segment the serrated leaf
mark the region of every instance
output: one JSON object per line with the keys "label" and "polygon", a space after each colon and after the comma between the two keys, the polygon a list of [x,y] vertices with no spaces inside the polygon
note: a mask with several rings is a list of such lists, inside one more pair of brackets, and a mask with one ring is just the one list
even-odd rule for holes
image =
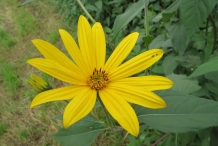
{"label": "serrated leaf", "polygon": [[[122,14],[117,16],[114,22],[113,28],[114,30],[114,36],[116,36],[121,29],[125,26],[136,16],[137,16],[138,13],[144,8],[144,4],[143,0],[139,0],[139,1],[131,5],[130,8],[129,8]],[[146,2],[148,2],[147,0]]]}
{"label": "serrated leaf", "polygon": [[188,79],[186,75],[178,75],[173,73],[167,76],[167,77],[172,80],[174,84],[172,88],[169,90],[174,90],[181,91],[187,94],[189,94],[198,90],[201,88],[198,84],[198,81],[197,80],[193,80],[189,78]]}
{"label": "serrated leaf", "polygon": [[188,77],[194,77],[198,76],[211,72],[218,71],[218,56],[216,56],[212,58],[206,62],[198,66],[197,69]]}
{"label": "serrated leaf", "polygon": [[217,0],[182,0],[180,7],[180,11],[181,11],[180,15],[181,15],[182,22],[184,25],[189,39],[198,29],[203,22],[208,16],[214,7],[218,2]]}
{"label": "serrated leaf", "polygon": [[178,64],[179,63],[174,60],[175,54],[171,53],[173,54],[170,54],[165,57],[163,62],[162,65],[165,75],[168,75],[172,73],[178,65]]}
{"label": "serrated leaf", "polygon": [[185,50],[186,50],[186,46],[187,38],[185,29],[183,25],[184,24],[179,23],[177,24],[171,25],[169,29],[170,36],[173,44],[173,46],[176,51],[176,53],[177,51],[179,55],[183,55]]}
{"label": "serrated leaf", "polygon": [[88,116],[74,124],[67,129],[63,128],[58,131],[57,133],[52,135],[52,137],[58,141],[64,145],[62,146],[72,146],[72,144],[75,146],[88,146],[92,144],[92,143],[103,130],[105,130],[105,126],[103,122],[97,120],[91,116]]}
{"label": "serrated leaf", "polygon": [[154,110],[138,106],[135,109],[138,116],[139,121],[148,125],[154,128],[164,132],[183,133],[187,132],[196,131],[205,128],[218,125],[218,102],[202,98],[198,98],[194,96],[188,95],[178,91],[162,91],[157,93],[159,94],[158,95],[163,98],[167,105],[167,107],[163,109]]}

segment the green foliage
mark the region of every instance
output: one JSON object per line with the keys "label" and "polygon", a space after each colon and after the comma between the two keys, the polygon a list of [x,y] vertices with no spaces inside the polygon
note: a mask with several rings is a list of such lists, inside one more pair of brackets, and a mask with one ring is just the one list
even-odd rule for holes
{"label": "green foliage", "polygon": [[173,73],[167,76],[167,77],[172,80],[174,84],[172,88],[169,90],[173,90],[182,91],[184,93],[189,94],[199,90],[201,88],[198,84],[198,81],[193,79],[188,79],[187,76],[183,75],[177,75]]}
{"label": "green foliage", "polygon": [[140,122],[146,123],[148,125],[161,131],[166,132],[183,133],[192,131],[196,131],[207,127],[216,126],[218,122],[217,115],[218,117],[218,103],[207,99],[199,98],[174,90],[175,91],[166,91],[158,92],[158,95],[163,98],[166,102],[167,103],[167,107],[163,109],[154,110],[141,107],[138,106],[136,109],[137,114]]}
{"label": "green foliage", "polygon": [[218,71],[218,63],[217,65],[218,60],[218,56],[216,56],[212,58],[206,62],[198,66],[198,68],[192,73],[190,77],[194,77],[205,74],[211,72]]}
{"label": "green foliage", "polygon": [[202,24],[203,22],[208,16],[212,10],[218,2],[217,0],[182,0],[180,8],[181,12],[181,18],[183,23],[185,27],[187,32],[187,36],[190,38],[199,28]]}
{"label": "green foliage", "polygon": [[57,134],[52,135],[52,137],[60,142],[65,146],[71,146],[72,144],[76,146],[89,145],[93,144],[92,143],[102,131],[106,128],[103,122],[97,120],[91,116],[86,116],[86,117],[75,124],[71,126],[67,129],[63,128],[56,133]]}
{"label": "green foliage", "polygon": [[[151,0],[145,5],[143,0],[134,1],[116,0],[111,1],[107,0],[100,0],[96,1],[90,0],[81,0],[82,3],[95,20],[101,22],[105,32],[112,45],[108,43],[107,58],[123,37],[131,32],[136,31],[140,33],[137,43],[125,61],[149,49],[158,48],[163,49],[165,53],[162,59],[152,67],[147,70],[145,74],[152,74],[165,75],[175,83],[170,90],[156,93],[166,101],[167,107],[164,109],[153,110],[138,106],[135,107],[140,122],[147,124],[141,126],[140,136],[136,138],[128,136],[128,146],[145,145],[151,145],[163,136],[167,132],[173,133],[162,140],[158,145],[179,145],[183,146],[192,145],[206,145],[217,146],[218,122],[217,118],[218,114],[218,90],[218,82],[217,78],[218,74],[217,31],[218,17],[217,12],[217,0],[163,0],[159,1],[155,0]],[[62,129],[57,133],[53,137],[65,145],[75,144],[76,145],[90,145],[94,140],[105,128],[104,124],[95,119],[87,120],[92,117],[87,117],[73,125],[68,129]],[[55,9],[64,19],[68,24],[75,23],[81,14],[85,15],[77,1],[67,0],[55,0]],[[50,33],[51,42],[57,40],[56,35]],[[148,10],[145,14],[143,8],[148,5]],[[145,23],[145,16],[149,22]],[[85,136],[85,140],[80,140]]]}

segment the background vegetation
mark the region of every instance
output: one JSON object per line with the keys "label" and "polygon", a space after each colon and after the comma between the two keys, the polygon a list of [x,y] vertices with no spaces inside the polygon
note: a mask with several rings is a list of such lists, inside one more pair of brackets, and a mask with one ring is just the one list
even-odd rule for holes
{"label": "background vegetation", "polygon": [[[96,116],[98,120],[88,117],[77,124],[69,130],[75,131],[74,127],[84,128],[82,124],[90,126],[97,125],[94,128],[98,133],[92,133],[91,139],[88,143],[101,146],[112,145],[117,145],[140,146],[149,145],[168,146],[172,145],[183,146],[216,146],[218,142],[218,131],[217,127],[218,123],[218,90],[218,63],[217,40],[218,20],[218,0],[150,0],[145,14],[146,3],[142,0],[135,1],[115,0],[111,1],[107,0],[83,0],[82,3],[94,19],[102,23],[104,30],[111,42],[107,44],[107,55],[110,55],[114,48],[122,38],[131,32],[138,31],[140,34],[137,44],[127,58],[129,59],[148,49],[157,48],[162,48],[165,53],[163,58],[151,68],[141,74],[148,74],[163,75],[173,80],[174,84],[173,88],[165,92],[156,92],[166,101],[168,106],[166,109],[154,111],[136,106],[135,109],[142,125],[140,135],[138,138],[133,137],[122,132],[118,132],[113,134],[106,130],[103,123],[96,125],[99,120],[104,121],[104,116],[97,105],[92,114]],[[64,102],[54,102],[43,105],[32,110],[29,109],[30,102],[37,93],[28,85],[27,81],[32,73],[38,74],[45,79],[54,87],[58,87],[63,84],[54,79],[34,69],[25,63],[28,59],[36,57],[41,57],[39,52],[32,46],[31,40],[37,38],[43,39],[55,45],[62,50],[64,50],[58,32],[58,28],[63,28],[71,32],[71,34],[76,38],[76,25],[79,15],[85,15],[77,1],[67,0],[53,0],[47,2],[35,1],[21,7],[16,7],[24,2],[19,0],[0,0],[0,7],[0,105],[0,145],[5,146],[28,146],[33,145],[37,146],[60,145],[70,146],[75,141],[81,137],[76,137],[76,134],[61,136],[60,132],[54,135],[52,139],[49,135],[57,132],[62,126],[61,121],[57,120],[51,120],[54,116],[62,114],[65,104]],[[94,123],[86,123],[91,118]],[[86,137],[82,133],[82,138]],[[61,132],[70,132],[62,130]],[[124,136],[124,140],[120,136]]]}

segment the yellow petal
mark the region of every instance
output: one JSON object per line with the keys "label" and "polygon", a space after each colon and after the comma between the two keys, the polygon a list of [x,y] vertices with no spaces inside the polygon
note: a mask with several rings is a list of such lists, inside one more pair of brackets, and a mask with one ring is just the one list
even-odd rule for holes
{"label": "yellow petal", "polygon": [[131,77],[118,80],[114,81],[114,83],[122,85],[126,85],[135,87],[140,88],[143,90],[148,91],[160,90],[167,89],[171,88],[173,86],[173,82],[169,79],[165,77],[159,76],[140,76],[138,77]]}
{"label": "yellow petal", "polygon": [[137,117],[134,110],[133,109],[122,97],[114,92],[112,92],[108,89],[106,88],[104,89],[99,91],[99,94],[102,101],[108,111],[115,120],[127,131],[131,134],[135,136],[138,136],[139,130],[139,125]]}
{"label": "yellow petal", "polygon": [[147,51],[131,59],[113,70],[109,72],[109,80],[112,81],[119,79],[120,79],[133,75],[142,71],[146,69],[152,65],[156,62],[162,57],[163,53],[164,52],[160,49],[154,49]]}
{"label": "yellow petal", "polygon": [[92,57],[93,59],[95,55],[95,57],[96,65],[95,65],[97,69],[99,69],[103,67],[105,62],[106,50],[106,46],[105,35],[102,27],[100,23],[96,22],[92,28],[93,45],[93,51],[95,51],[94,56]]}
{"label": "yellow petal", "polygon": [[86,85],[86,77],[81,75],[80,72],[74,72],[62,66],[56,62],[55,62],[51,60],[39,58],[35,58],[35,59],[28,60],[27,62],[31,65],[40,70],[56,78],[65,82],[71,83],[74,84],[82,85]]}
{"label": "yellow petal", "polygon": [[68,100],[73,98],[79,94],[77,93],[81,92],[79,91],[85,88],[85,86],[66,86],[68,87],[64,87],[56,89],[49,90],[41,93],[36,96],[33,100],[30,106],[32,108],[38,105],[48,102],[53,101],[64,100]]}
{"label": "yellow petal", "polygon": [[130,34],[122,40],[111,55],[107,61],[104,68],[106,71],[107,72],[114,69],[115,68],[119,66],[128,55],[130,53],[134,46],[138,38],[139,33],[135,32]]}
{"label": "yellow petal", "polygon": [[59,32],[61,36],[63,42],[65,46],[65,47],[70,55],[71,55],[72,58],[81,70],[86,74],[87,74],[87,70],[86,72],[87,69],[83,60],[80,50],[72,36],[66,31],[62,29],[60,29]]}
{"label": "yellow petal", "polygon": [[43,40],[37,39],[31,41],[33,42],[33,43],[41,53],[46,59],[52,60],[58,63],[67,68],[73,68],[75,72],[76,71],[79,71],[79,69],[67,56],[54,46],[51,44]]}
{"label": "yellow petal", "polygon": [[78,40],[82,56],[86,66],[87,66],[88,72],[90,75],[93,71],[94,67],[94,63],[92,61],[92,57],[94,53],[95,52],[91,49],[93,49],[92,40],[91,27],[89,23],[85,17],[81,15],[79,18],[78,27]]}
{"label": "yellow petal", "polygon": [[121,84],[111,83],[106,87],[112,92],[114,92],[116,93],[121,97],[127,101],[132,103],[136,104],[149,108],[155,109],[162,108],[166,107],[166,104],[162,98],[161,98],[157,95],[152,92],[148,91],[143,91],[139,88],[134,88],[133,86],[119,85]]}
{"label": "yellow petal", "polygon": [[80,91],[76,97],[69,103],[65,109],[63,117],[63,123],[65,128],[69,128],[68,127],[84,117],[92,110],[95,104],[96,100],[96,90],[93,90],[88,87],[87,87],[82,90],[80,90]]}

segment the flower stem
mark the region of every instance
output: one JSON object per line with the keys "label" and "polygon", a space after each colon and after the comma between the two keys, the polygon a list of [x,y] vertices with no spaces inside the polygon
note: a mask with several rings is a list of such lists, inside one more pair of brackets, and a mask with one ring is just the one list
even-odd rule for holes
{"label": "flower stem", "polygon": [[147,37],[149,34],[149,24],[148,13],[148,9],[147,0],[144,0],[144,7],[145,17],[144,15],[145,19],[145,23],[146,35]]}
{"label": "flower stem", "polygon": [[88,16],[93,23],[97,22],[94,20],[94,19],[89,13],[80,0],[77,0],[78,3],[87,16]]}
{"label": "flower stem", "polygon": [[[112,125],[110,126],[113,126],[113,123],[110,118],[107,111],[106,110],[106,109],[102,101],[99,96],[98,94],[97,98],[98,96],[98,100],[99,100],[104,112],[106,116],[107,121]],[[112,127],[111,129],[111,131],[114,132]]]}
{"label": "flower stem", "polygon": [[[90,17],[90,20],[94,23],[96,23],[95,19],[92,17],[85,7],[80,0],[77,0],[78,3],[87,16],[89,19]],[[112,50],[114,50],[114,46],[112,42],[110,40],[106,34],[105,35],[106,39],[108,43]]]}

